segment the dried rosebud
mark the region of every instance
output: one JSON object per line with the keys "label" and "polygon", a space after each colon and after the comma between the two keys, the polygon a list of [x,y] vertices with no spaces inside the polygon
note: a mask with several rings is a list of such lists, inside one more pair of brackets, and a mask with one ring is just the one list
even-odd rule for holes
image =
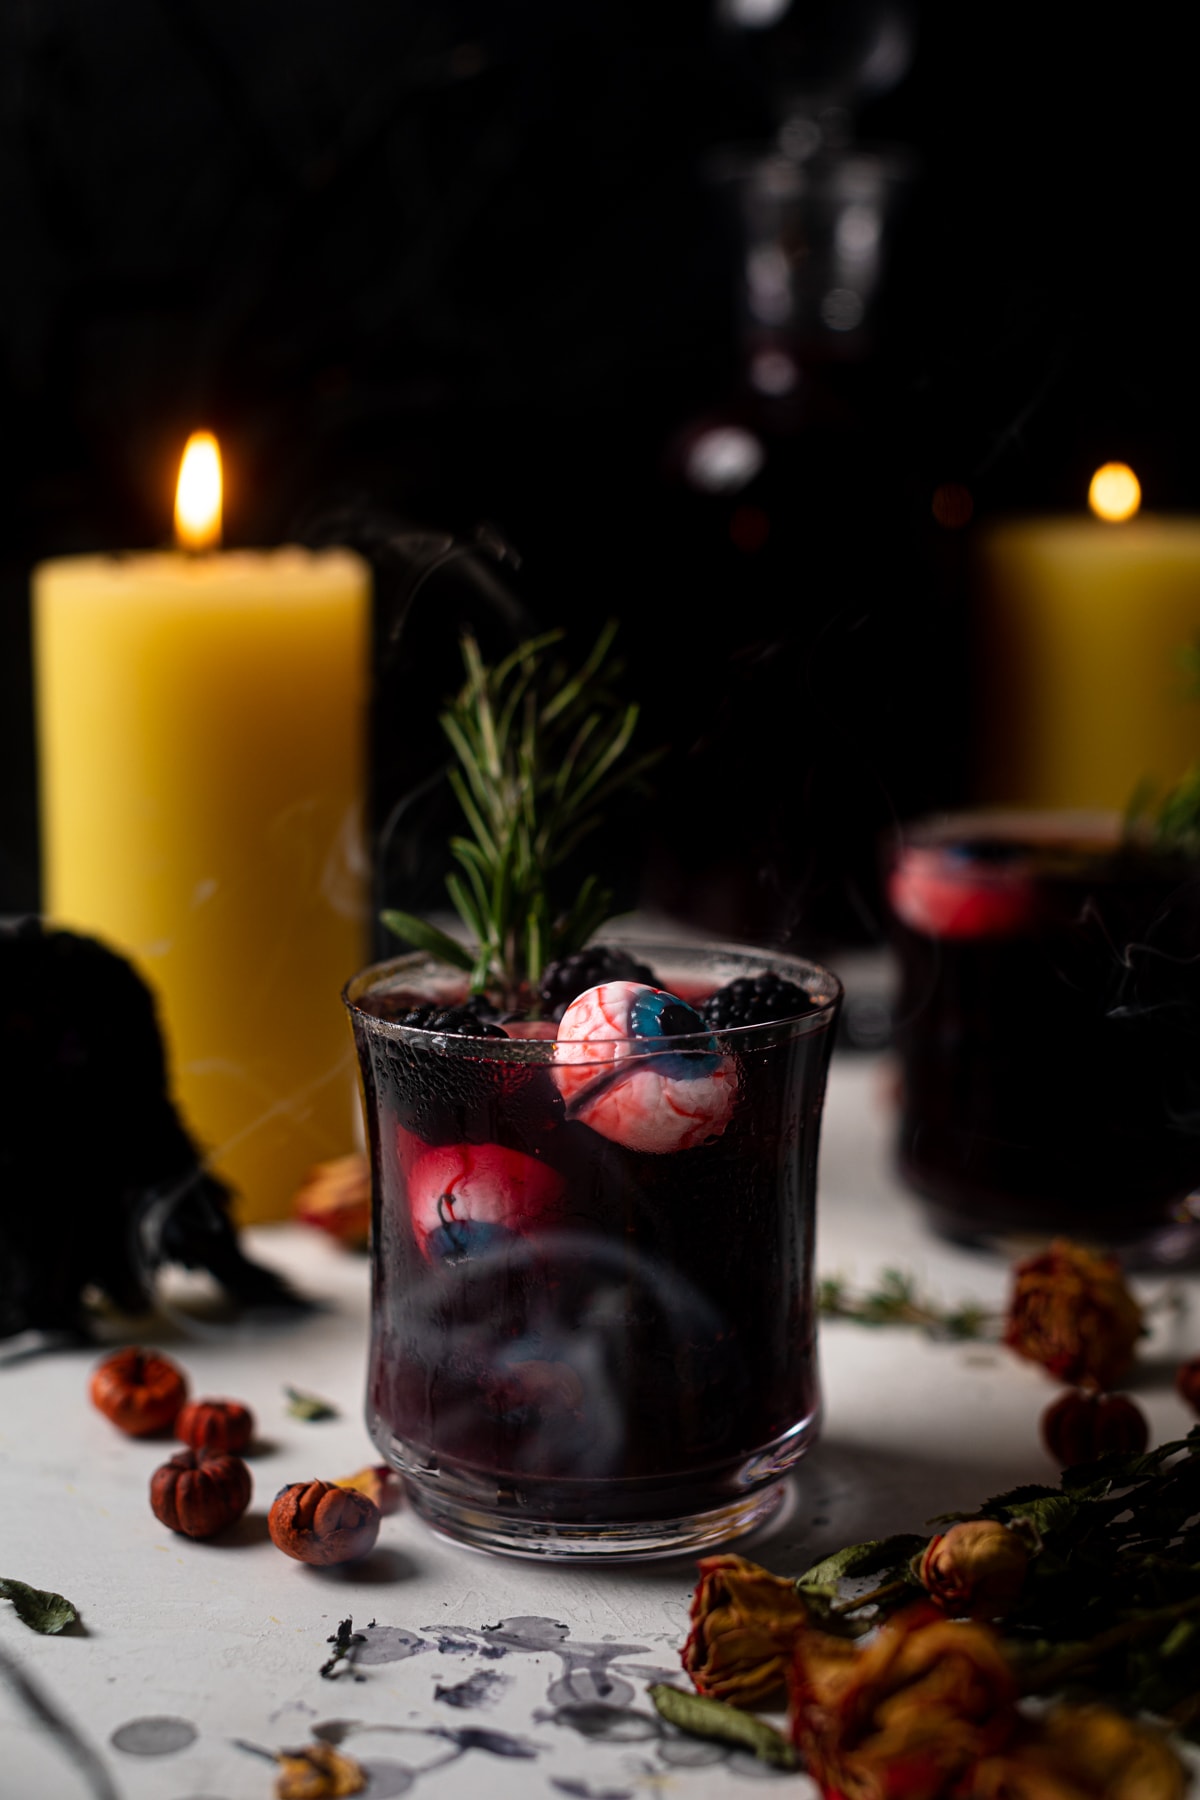
{"label": "dried rosebud", "polygon": [[1043,1253],[1017,1264],[1003,1340],[1018,1354],[1040,1364],[1059,1379],[1072,1383],[1090,1381],[1105,1389],[1114,1386],[1128,1370],[1142,1326],[1142,1313],[1114,1260],[1058,1239]]}
{"label": "dried rosebud", "polygon": [[189,1402],[182,1408],[175,1423],[175,1436],[195,1449],[213,1452],[241,1453],[251,1443],[254,1430],[253,1416],[247,1407],[238,1401],[221,1399],[201,1399]]}
{"label": "dried rosebud", "polygon": [[371,1206],[370,1166],[366,1158],[356,1153],[321,1163],[311,1168],[293,1201],[294,1216],[301,1222],[321,1230],[349,1248],[365,1248],[369,1238]]}
{"label": "dried rosebud", "polygon": [[166,1356],[137,1347],[128,1347],[110,1354],[95,1369],[90,1380],[90,1396],[94,1405],[127,1435],[143,1436],[162,1431],[174,1423],[186,1399],[188,1382],[181,1369]]}
{"label": "dried rosebud", "polygon": [[270,1536],[278,1548],[293,1558],[317,1566],[330,1566],[365,1556],[375,1544],[381,1520],[380,1508],[368,1497],[358,1491],[317,1480],[292,1484],[279,1492],[270,1510],[268,1521]]}
{"label": "dried rosebud", "polygon": [[691,1628],[680,1658],[700,1694],[746,1708],[758,1707],[784,1687],[796,1637],[806,1626],[809,1613],[794,1584],[735,1554],[725,1554],[699,1560],[700,1577],[691,1602]]}
{"label": "dried rosebud", "polygon": [[1181,1362],[1177,1369],[1175,1379],[1176,1389],[1181,1399],[1196,1413],[1200,1415],[1200,1356]]}
{"label": "dried rosebud", "polygon": [[996,1520],[978,1520],[959,1523],[930,1540],[918,1566],[918,1578],[929,1594],[951,1615],[991,1620],[1011,1610],[1023,1587],[1029,1559],[1026,1547],[1011,1529]]}
{"label": "dried rosebud", "polygon": [[151,1505],[156,1517],[171,1530],[198,1539],[208,1538],[232,1524],[245,1510],[251,1497],[252,1485],[249,1469],[238,1457],[226,1454],[212,1455],[189,1449],[178,1453],[153,1473],[150,1485]]}
{"label": "dried rosebud", "polygon": [[339,1479],[336,1485],[341,1488],[352,1489],[365,1495],[376,1504],[382,1516],[394,1514],[402,1506],[404,1495],[403,1485],[398,1474],[389,1465],[370,1465],[350,1475]]}
{"label": "dried rosebud", "polygon": [[1109,1454],[1135,1454],[1145,1450],[1149,1437],[1147,1421],[1138,1405],[1128,1396],[1076,1389],[1068,1391],[1046,1409],[1041,1418],[1041,1436],[1048,1453],[1060,1467],[1065,1468],[1092,1462]]}
{"label": "dried rosebud", "polygon": [[1004,1753],[978,1762],[961,1791],[962,1800],[1182,1800],[1189,1784],[1186,1770],[1163,1733],[1099,1705],[1056,1707],[1036,1722],[1028,1722]]}
{"label": "dried rosebud", "polygon": [[817,1633],[799,1634],[790,1685],[792,1738],[823,1793],[898,1800],[946,1800],[975,1763],[1004,1749],[1018,1726],[1016,1681],[994,1633],[982,1624],[951,1622],[925,1602],[889,1619],[866,1649],[835,1656]]}
{"label": "dried rosebud", "polygon": [[323,1742],[317,1742],[303,1749],[281,1752],[276,1759],[281,1769],[274,1788],[278,1800],[338,1800],[364,1791],[367,1785],[366,1773],[356,1761]]}

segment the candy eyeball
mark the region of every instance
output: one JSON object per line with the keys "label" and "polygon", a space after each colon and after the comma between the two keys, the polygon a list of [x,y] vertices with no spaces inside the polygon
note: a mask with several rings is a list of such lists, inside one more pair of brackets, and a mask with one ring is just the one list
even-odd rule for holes
{"label": "candy eyeball", "polygon": [[[736,1097],[737,1079],[733,1060],[721,1054],[699,1015],[686,1003],[668,992],[631,981],[614,981],[588,989],[567,1008],[558,1028],[553,1077],[566,1105],[568,1118],[580,1120],[599,1134],[628,1149],[662,1154],[694,1147],[719,1136],[727,1126]],[[693,1040],[686,1048],[675,1048],[672,1041],[684,1037]]]}
{"label": "candy eyeball", "polygon": [[431,1261],[457,1260],[499,1245],[506,1239],[525,1235],[554,1221],[565,1186],[561,1175],[531,1156],[493,1143],[454,1145],[425,1150],[408,1171],[407,1184],[411,1220],[419,1249]]}

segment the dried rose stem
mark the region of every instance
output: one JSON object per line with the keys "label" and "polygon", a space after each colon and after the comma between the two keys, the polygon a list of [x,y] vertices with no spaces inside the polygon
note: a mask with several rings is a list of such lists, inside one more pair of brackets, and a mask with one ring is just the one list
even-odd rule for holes
{"label": "dried rose stem", "polygon": [[1186,1600],[1149,1612],[1099,1634],[1088,1643],[1080,1645],[1038,1665],[1022,1679],[1022,1692],[1028,1694],[1050,1691],[1060,1685],[1065,1677],[1094,1662],[1109,1651],[1174,1620],[1200,1612],[1200,1594]]}
{"label": "dried rose stem", "polygon": [[840,1614],[848,1614],[912,1588],[913,1584],[906,1579],[901,1578],[882,1585],[864,1595],[835,1604],[831,1607],[831,1611]]}

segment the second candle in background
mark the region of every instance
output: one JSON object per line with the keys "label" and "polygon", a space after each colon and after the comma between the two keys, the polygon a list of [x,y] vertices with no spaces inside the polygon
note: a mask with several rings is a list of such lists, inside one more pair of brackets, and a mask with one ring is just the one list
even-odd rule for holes
{"label": "second candle in background", "polygon": [[1137,481],[1123,465],[1108,465],[1092,479],[1092,516],[1015,520],[995,526],[983,537],[979,559],[980,613],[979,686],[984,716],[978,796],[989,802],[1041,807],[1126,807],[1139,783],[1148,779],[1161,791],[1178,780],[1200,753],[1200,707],[1190,702],[1178,652],[1200,640],[1200,519],[1137,516]]}

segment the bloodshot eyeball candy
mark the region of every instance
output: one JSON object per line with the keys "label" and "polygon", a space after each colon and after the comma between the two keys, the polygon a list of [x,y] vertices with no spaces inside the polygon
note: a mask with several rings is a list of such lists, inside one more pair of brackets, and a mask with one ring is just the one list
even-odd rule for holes
{"label": "bloodshot eyeball candy", "polygon": [[421,1251],[430,1261],[457,1258],[489,1247],[504,1238],[524,1234],[552,1220],[563,1192],[564,1181],[556,1171],[524,1153],[493,1143],[454,1145],[426,1150],[414,1163],[407,1178],[412,1225]]}
{"label": "bloodshot eyeball candy", "polygon": [[[569,1118],[578,1119],[609,1140],[639,1152],[665,1153],[690,1148],[720,1136],[730,1119],[738,1084],[732,1059],[721,1055],[697,1012],[668,992],[631,981],[613,981],[588,989],[566,1009],[558,1029],[553,1078],[565,1102]],[[663,1041],[683,1037],[694,1040],[686,1049],[672,1048]]]}

